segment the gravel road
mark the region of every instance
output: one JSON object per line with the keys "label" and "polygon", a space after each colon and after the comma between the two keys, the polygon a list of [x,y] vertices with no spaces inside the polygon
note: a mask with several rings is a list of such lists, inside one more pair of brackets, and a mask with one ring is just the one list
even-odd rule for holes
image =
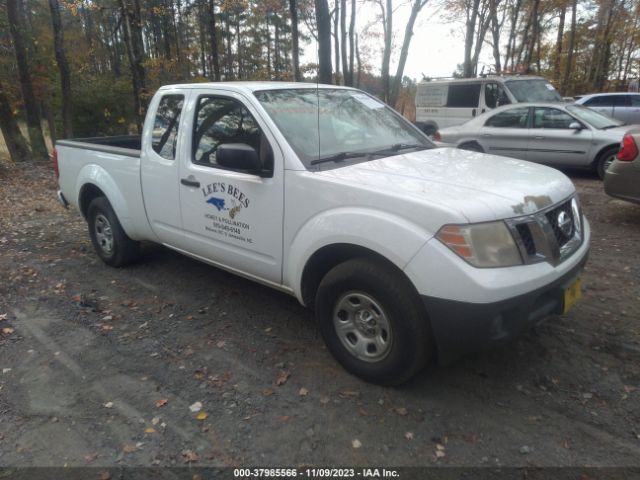
{"label": "gravel road", "polygon": [[366,384],[344,372],[323,346],[312,317],[295,299],[154,245],[145,245],[142,261],[124,270],[105,267],[93,252],[82,217],[59,206],[55,200],[55,184],[48,166],[9,167],[0,179],[0,465],[13,466],[287,465],[466,466],[640,466],[640,207],[608,198],[594,176],[569,173],[577,186],[594,233],[590,260],[583,277],[584,299],[565,317],[554,317],[509,346],[464,358],[450,367],[431,367],[401,388],[384,388]]}

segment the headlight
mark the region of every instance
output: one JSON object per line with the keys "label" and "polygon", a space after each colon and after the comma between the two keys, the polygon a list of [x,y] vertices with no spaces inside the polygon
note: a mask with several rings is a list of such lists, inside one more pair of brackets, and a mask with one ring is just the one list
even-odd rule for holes
{"label": "headlight", "polygon": [[465,225],[446,225],[440,229],[436,236],[441,242],[462,258],[475,267],[506,267],[524,264],[513,237],[503,221]]}

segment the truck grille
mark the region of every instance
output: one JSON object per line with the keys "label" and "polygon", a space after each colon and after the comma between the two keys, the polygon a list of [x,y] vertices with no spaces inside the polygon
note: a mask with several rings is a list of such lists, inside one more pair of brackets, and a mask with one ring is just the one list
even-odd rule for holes
{"label": "truck grille", "polygon": [[563,261],[579,248],[583,240],[583,223],[582,216],[577,199],[575,197],[532,215],[510,219],[506,222],[512,233],[525,263],[534,263],[546,261],[555,265]]}

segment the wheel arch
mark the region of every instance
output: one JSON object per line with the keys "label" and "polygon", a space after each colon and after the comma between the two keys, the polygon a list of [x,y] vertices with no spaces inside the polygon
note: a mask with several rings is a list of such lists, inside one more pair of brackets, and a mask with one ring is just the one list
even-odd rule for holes
{"label": "wheel arch", "polygon": [[592,167],[596,167],[601,158],[601,157],[607,150],[612,149],[618,149],[620,148],[620,144],[619,142],[617,143],[613,143],[607,144],[599,149],[591,163]]}

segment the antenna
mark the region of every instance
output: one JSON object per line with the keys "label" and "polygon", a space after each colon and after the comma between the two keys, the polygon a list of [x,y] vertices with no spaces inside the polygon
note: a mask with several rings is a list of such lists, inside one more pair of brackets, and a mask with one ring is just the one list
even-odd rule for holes
{"label": "antenna", "polygon": [[[319,78],[320,72],[319,49],[319,41],[317,41],[316,55],[317,61],[316,89],[317,109],[317,126],[318,148],[318,159],[320,159],[321,153],[321,149],[320,126],[320,112],[319,89]],[[320,166],[317,166],[318,171],[319,170]]]}

